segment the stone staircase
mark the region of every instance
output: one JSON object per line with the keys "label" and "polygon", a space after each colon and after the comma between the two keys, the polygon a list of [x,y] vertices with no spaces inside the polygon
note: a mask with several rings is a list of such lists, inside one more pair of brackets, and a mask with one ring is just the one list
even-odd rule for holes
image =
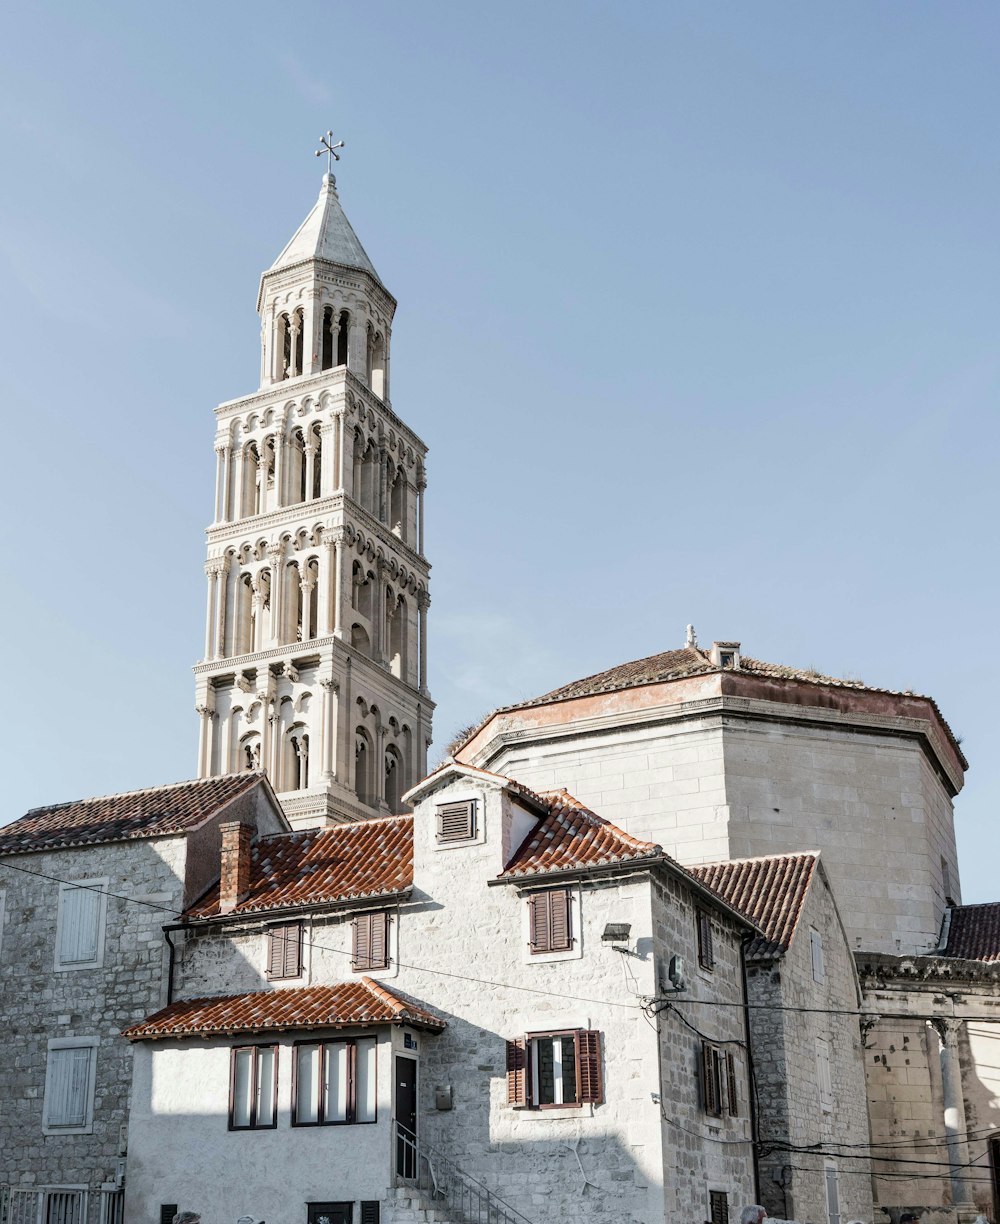
{"label": "stone staircase", "polygon": [[432,1204],[424,1193],[414,1186],[405,1185],[394,1188],[391,1192],[389,1200],[383,1204],[382,1224],[466,1224],[462,1217],[453,1213],[442,1203]]}

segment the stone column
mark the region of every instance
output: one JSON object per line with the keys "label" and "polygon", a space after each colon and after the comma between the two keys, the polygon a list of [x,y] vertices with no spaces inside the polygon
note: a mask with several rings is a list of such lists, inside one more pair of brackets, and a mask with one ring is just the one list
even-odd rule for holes
{"label": "stone column", "polygon": [[335,777],[335,750],[337,737],[336,696],[339,686],[334,678],[325,678],[320,681],[323,692],[322,776],[325,781],[330,782]]}
{"label": "stone column", "polygon": [[932,1021],[938,1035],[944,1115],[944,1125],[950,1168],[952,1203],[956,1208],[967,1208],[976,1214],[968,1180],[970,1158],[966,1136],[967,1126],[964,1104],[958,1043],[962,1027],[962,1021],[948,1018],[939,1018]]}
{"label": "stone column", "polygon": [[270,697],[266,689],[257,693],[257,699],[260,704],[260,768],[266,772],[271,778],[271,738],[269,733],[270,721]]}
{"label": "stone column", "polygon": [[233,448],[228,444],[224,447],[222,490],[221,521],[230,521],[233,516],[231,511],[232,501],[232,462]]}
{"label": "stone column", "polygon": [[289,367],[288,374],[289,378],[298,376],[302,371],[298,368],[297,357],[298,341],[302,328],[297,311],[291,311],[289,315],[289,331],[290,337],[289,354]]}
{"label": "stone column", "polygon": [[377,503],[377,516],[380,522],[386,523],[388,518],[387,495],[388,471],[389,455],[383,438],[379,448],[379,459]]}
{"label": "stone column", "polygon": [[[306,641],[311,637],[310,630],[312,607],[316,582],[316,576],[309,570],[307,566],[303,565],[300,576],[300,588],[302,595],[302,640]],[[319,619],[317,615],[317,623]]]}
{"label": "stone column", "polygon": [[385,767],[384,763],[385,745],[385,726],[378,720],[375,725],[374,772],[374,794],[375,802],[373,806],[379,807],[385,804]]}
{"label": "stone column", "polygon": [[244,447],[241,445],[233,449],[231,459],[232,501],[232,519],[237,520],[244,517],[243,510],[244,486],[246,464],[244,451]]}
{"label": "stone column", "polygon": [[345,465],[346,443],[346,423],[344,413],[340,412],[336,415],[337,431],[337,449],[336,468],[337,473],[336,488],[343,493],[345,489]]}
{"label": "stone column", "polygon": [[214,655],[214,647],[216,636],[217,613],[219,597],[219,579],[225,559],[217,556],[206,560],[204,568],[208,583],[204,660],[210,660]]}
{"label": "stone column", "polygon": [[323,423],[320,430],[321,458],[320,485],[320,497],[329,497],[334,493],[336,485],[335,478],[338,464],[336,440],[337,419]]}
{"label": "stone column", "polygon": [[311,433],[308,433],[305,448],[305,494],[304,501],[308,502],[313,499],[315,469],[316,443]]}
{"label": "stone column", "polygon": [[345,661],[345,678],[338,706],[338,730],[340,734],[340,754],[335,768],[338,779],[345,787],[350,788],[354,785],[353,722],[352,689],[352,660],[348,657]]}
{"label": "stone column", "polygon": [[[267,453],[266,448],[262,442],[257,464],[257,479],[259,491],[259,497],[255,499],[258,503],[256,512],[262,514],[268,510],[267,499]],[[251,513],[255,512],[252,508]]]}
{"label": "stone column", "polygon": [[217,579],[216,616],[214,651],[214,657],[218,659],[224,657],[225,647],[228,595],[228,576],[230,565],[229,557],[225,555],[219,559]]}
{"label": "stone column", "polygon": [[270,605],[270,640],[272,645],[281,645],[284,595],[284,549],[282,545],[273,545],[267,548],[271,574]]}
{"label": "stone column", "polygon": [[274,440],[275,475],[274,479],[275,507],[280,509],[285,503],[285,448],[284,423],[279,423],[278,430],[275,435]]}
{"label": "stone column", "polygon": [[214,522],[221,522],[223,518],[224,478],[224,456],[226,449],[225,445],[217,442],[215,449],[217,460],[215,492],[215,509]]}
{"label": "stone column", "polygon": [[426,591],[419,591],[418,596],[419,621],[418,628],[418,653],[419,657],[418,678],[419,691],[426,693],[427,689],[427,610],[430,605],[430,597]]}
{"label": "stone column", "polygon": [[317,288],[310,291],[303,308],[304,330],[303,359],[303,373],[312,374],[319,371],[321,367],[322,343],[322,327],[323,309],[320,303],[320,290]]}
{"label": "stone column", "polygon": [[209,705],[202,705],[197,707],[200,723],[198,777],[210,777],[212,746],[212,727],[214,716],[214,712]]}
{"label": "stone column", "polygon": [[367,320],[357,312],[351,315],[349,323],[347,365],[348,369],[367,386]]}
{"label": "stone column", "polygon": [[340,638],[344,638],[343,621],[344,595],[344,583],[346,559],[346,548],[347,540],[345,532],[341,530],[335,537],[335,545],[333,575],[334,588],[333,593],[333,634]]}
{"label": "stone column", "polygon": [[426,488],[426,476],[422,468],[418,473],[416,485],[417,491],[417,523],[418,551],[420,555],[424,556],[424,492]]}

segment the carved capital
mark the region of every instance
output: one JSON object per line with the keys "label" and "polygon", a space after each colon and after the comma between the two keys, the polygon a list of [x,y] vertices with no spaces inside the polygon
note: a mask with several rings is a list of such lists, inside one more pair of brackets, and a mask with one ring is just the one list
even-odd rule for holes
{"label": "carved capital", "polygon": [[267,547],[267,555],[273,565],[281,565],[284,561],[284,544],[274,544]]}
{"label": "carved capital", "polygon": [[200,718],[204,720],[214,717],[214,712],[208,705],[201,705],[196,707],[196,711]]}
{"label": "carved capital", "polygon": [[228,569],[228,557],[223,556],[219,557],[213,557],[206,560],[204,567],[206,575],[210,577],[215,577],[226,573]]}
{"label": "carved capital", "polygon": [[282,675],[293,683],[299,681],[299,674],[293,663],[289,661],[282,666]]}
{"label": "carved capital", "polygon": [[331,691],[335,694],[339,692],[340,688],[339,682],[335,679],[331,677],[320,679],[320,686],[329,692]]}

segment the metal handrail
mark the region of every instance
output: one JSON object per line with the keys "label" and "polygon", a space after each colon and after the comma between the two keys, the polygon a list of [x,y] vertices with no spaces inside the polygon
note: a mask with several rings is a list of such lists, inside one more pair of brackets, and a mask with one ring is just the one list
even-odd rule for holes
{"label": "metal handrail", "polygon": [[399,1179],[425,1193],[432,1199],[443,1199],[460,1218],[463,1224],[533,1224],[529,1219],[472,1176],[466,1173],[449,1158],[424,1140],[419,1140],[411,1131],[396,1119],[395,1128],[397,1141],[396,1172]]}

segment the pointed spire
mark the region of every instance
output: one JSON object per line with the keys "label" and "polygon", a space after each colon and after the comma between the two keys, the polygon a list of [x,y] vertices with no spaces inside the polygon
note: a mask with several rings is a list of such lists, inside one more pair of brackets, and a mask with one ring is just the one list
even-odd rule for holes
{"label": "pointed spire", "polygon": [[362,245],[353,230],[340,203],[333,174],[327,173],[323,177],[319,198],[313,208],[270,268],[271,272],[311,259],[317,259],[365,271],[381,283],[377,273]]}

